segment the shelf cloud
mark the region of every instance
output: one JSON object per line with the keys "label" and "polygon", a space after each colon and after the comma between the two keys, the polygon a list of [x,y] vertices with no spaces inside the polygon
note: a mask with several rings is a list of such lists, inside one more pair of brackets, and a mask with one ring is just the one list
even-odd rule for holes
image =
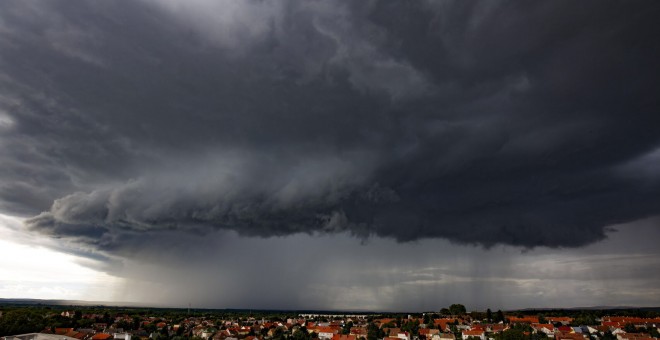
{"label": "shelf cloud", "polygon": [[459,244],[565,247],[580,247],[604,239],[607,226],[643,219],[660,214],[659,156],[660,140],[658,38],[658,3],[642,1],[631,3],[593,1],[521,3],[517,2],[297,1],[225,1],[41,2],[3,1],[0,25],[0,213],[26,217],[28,230],[80,242],[88,248],[122,256],[141,235],[189,233],[212,234],[226,229],[248,237],[346,233],[363,240],[373,237],[389,238],[402,242],[439,237]]}

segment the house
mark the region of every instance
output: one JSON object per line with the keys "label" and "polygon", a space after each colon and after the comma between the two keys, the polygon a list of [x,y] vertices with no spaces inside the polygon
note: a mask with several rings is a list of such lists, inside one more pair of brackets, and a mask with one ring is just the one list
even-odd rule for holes
{"label": "house", "polygon": [[561,325],[563,326],[556,327],[556,331],[558,331],[564,333],[570,333],[574,332],[573,328],[569,326]]}
{"label": "house", "polygon": [[554,336],[554,325],[550,324],[532,324],[531,327],[538,333],[543,333],[550,337]]}
{"label": "house", "polygon": [[55,334],[60,335],[66,335],[66,334],[74,331],[74,328],[55,328]]}
{"label": "house", "polygon": [[519,317],[512,316],[508,317],[510,323],[514,324],[517,323],[526,323],[530,324],[539,323],[539,318],[535,316],[527,316]]}
{"label": "house", "polygon": [[113,339],[113,336],[111,334],[105,333],[96,333],[92,338],[92,340],[108,340]]}
{"label": "house", "polygon": [[570,324],[573,320],[573,318],[567,317],[546,317],[545,319],[550,323],[556,324],[557,323],[561,323],[562,325],[566,325]]}
{"label": "house", "polygon": [[319,339],[332,339],[335,334],[339,333],[338,330],[330,326],[320,326],[315,329],[315,331],[319,333],[318,334]]}
{"label": "house", "polygon": [[619,328],[610,328],[612,334],[615,335],[626,333],[623,329]]}
{"label": "house", "polygon": [[401,334],[401,329],[399,328],[386,328],[384,331],[386,336],[398,337],[397,336],[400,332]]}
{"label": "house", "polygon": [[583,335],[581,334],[558,332],[560,331],[556,332],[555,332],[554,336],[555,340],[583,340],[585,339]]}
{"label": "house", "polygon": [[617,340],[647,340],[652,339],[648,333],[621,333],[617,334]]}
{"label": "house", "polygon": [[500,333],[507,329],[507,327],[505,324],[499,323],[497,324],[488,325],[486,328],[486,331],[493,333]]}
{"label": "house", "polygon": [[464,340],[468,340],[468,338],[478,338],[481,340],[485,340],[485,332],[482,330],[465,330],[463,331],[462,332],[462,339]]}
{"label": "house", "polygon": [[426,339],[430,339],[434,337],[432,336],[439,334],[439,330],[437,329],[432,329],[423,328],[419,329],[419,335],[425,337]]}
{"label": "house", "polygon": [[410,338],[410,334],[407,332],[399,332],[396,334],[397,338],[404,340],[411,340]]}
{"label": "house", "polygon": [[350,334],[352,335],[356,335],[357,338],[362,337],[367,338],[367,335],[368,331],[366,328],[362,327],[352,327],[350,330]]}
{"label": "house", "polygon": [[[604,328],[603,326],[587,326],[588,332],[592,334],[596,334],[597,333],[603,334],[609,329],[605,329]],[[601,330],[602,329],[604,329],[603,331],[602,332],[604,333],[601,333]]]}
{"label": "house", "polygon": [[354,335],[333,334],[332,340],[357,340],[357,337]]}
{"label": "house", "polygon": [[442,319],[434,319],[433,322],[434,326],[435,326],[442,331],[448,331],[450,330],[449,325],[452,324],[458,323],[458,319],[448,318],[444,318]]}

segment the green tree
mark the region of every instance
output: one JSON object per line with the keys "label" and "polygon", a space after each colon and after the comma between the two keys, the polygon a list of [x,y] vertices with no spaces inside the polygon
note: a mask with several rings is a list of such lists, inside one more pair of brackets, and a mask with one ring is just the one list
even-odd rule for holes
{"label": "green tree", "polygon": [[134,316],[133,315],[132,322],[133,320],[132,329],[136,330],[140,328],[141,324],[141,318],[138,316]]}
{"label": "green tree", "polygon": [[539,323],[542,324],[546,324],[548,323],[547,320],[543,314],[539,314],[538,317]]}
{"label": "green tree", "polygon": [[505,317],[503,312],[500,310],[498,310],[496,314],[496,317],[495,321],[498,322],[503,322],[505,321]]}
{"label": "green tree", "polygon": [[350,331],[353,326],[353,322],[351,321],[350,321],[346,323],[342,329],[341,333],[344,334],[350,334]]}
{"label": "green tree", "polygon": [[305,326],[298,328],[293,334],[292,337],[295,340],[309,340],[310,338],[310,336]]}
{"label": "green tree", "polygon": [[385,335],[384,330],[376,325],[372,322],[370,322],[367,326],[367,340],[373,340],[382,339]]}
{"label": "green tree", "polygon": [[498,334],[495,334],[495,340],[526,340],[522,329],[516,328],[512,328]]}
{"label": "green tree", "polygon": [[627,333],[637,333],[638,331],[632,323],[628,323],[624,325],[624,331]]}
{"label": "green tree", "polygon": [[460,304],[452,304],[449,308],[450,313],[453,315],[461,315],[466,314],[466,309],[464,305]]}
{"label": "green tree", "polygon": [[493,318],[492,312],[490,308],[488,308],[486,312],[486,318],[488,322],[492,322]]}
{"label": "green tree", "polygon": [[272,339],[276,340],[280,340],[285,339],[285,336],[284,331],[281,327],[277,327],[273,333],[273,335]]}

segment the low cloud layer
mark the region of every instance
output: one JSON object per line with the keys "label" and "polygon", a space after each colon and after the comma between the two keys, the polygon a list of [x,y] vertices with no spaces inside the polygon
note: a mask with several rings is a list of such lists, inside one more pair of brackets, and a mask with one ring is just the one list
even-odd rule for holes
{"label": "low cloud layer", "polygon": [[483,245],[578,247],[604,239],[606,226],[660,214],[659,150],[660,142],[658,39],[657,2],[581,2],[521,3],[424,2],[200,1],[136,1],[129,3],[5,1],[0,16],[0,212],[27,217],[29,230],[76,241],[92,249],[118,255],[129,253],[134,239],[160,233],[217,233],[218,229],[260,237],[345,232],[362,239],[375,236],[404,241],[432,238]]}

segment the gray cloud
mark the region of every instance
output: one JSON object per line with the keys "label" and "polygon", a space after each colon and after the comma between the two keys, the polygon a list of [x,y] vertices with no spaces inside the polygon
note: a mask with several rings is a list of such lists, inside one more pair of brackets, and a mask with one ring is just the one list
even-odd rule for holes
{"label": "gray cloud", "polygon": [[214,233],[219,229],[236,231],[239,235],[264,236],[344,232],[360,237],[379,236],[404,241],[442,237],[463,244],[577,247],[604,239],[606,226],[659,214],[659,184],[653,169],[660,144],[657,92],[657,3],[563,2],[522,4],[504,1],[489,5],[467,2],[420,3],[398,2],[176,2],[91,3],[7,1],[0,12],[0,163],[0,210],[27,217],[30,230],[70,239],[114,255],[131,251],[129,238],[160,233]]}
{"label": "gray cloud", "polygon": [[[543,248],[521,253],[517,247],[496,246],[489,250],[478,247],[459,246],[443,240],[423,240],[399,244],[392,240],[375,238],[363,245],[344,233],[312,237],[300,233],[273,241],[269,239],[239,237],[233,232],[221,231],[213,232],[211,237],[188,234],[177,240],[166,233],[151,235],[150,240],[164,251],[157,253],[148,248],[135,248],[118,273],[131,281],[119,295],[137,301],[166,303],[181,306],[191,303],[196,307],[275,308],[301,308],[418,311],[436,310],[460,300],[471,310],[524,308],[529,307],[560,307],[610,305],[655,306],[660,299],[657,283],[660,278],[654,269],[658,264],[657,219],[617,226],[618,232],[602,242],[557,253],[554,249]],[[180,248],[186,249],[186,257],[180,256]]]}

